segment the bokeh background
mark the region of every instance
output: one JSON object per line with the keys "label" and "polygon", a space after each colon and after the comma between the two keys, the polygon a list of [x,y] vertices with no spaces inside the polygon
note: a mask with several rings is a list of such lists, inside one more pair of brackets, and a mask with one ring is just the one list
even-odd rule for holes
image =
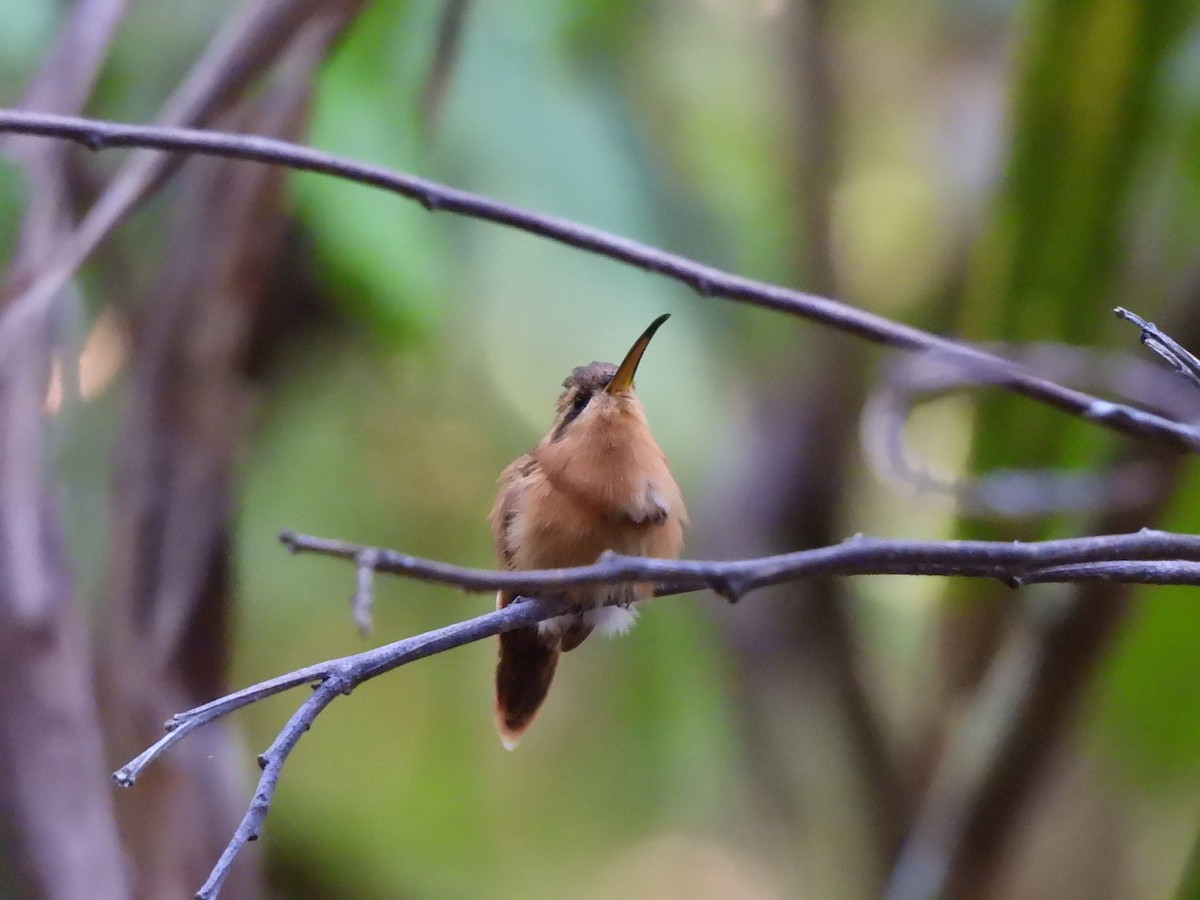
{"label": "bokeh background", "polygon": [[[668,280],[510,230],[441,214],[374,190],[312,175],[289,175],[230,226],[220,204],[242,188],[230,170],[189,163],[86,264],[60,309],[43,439],[45,477],[59,499],[75,599],[88,612],[98,670],[141,651],[115,637],[129,579],[120,573],[141,402],[169,365],[145,362],[157,328],[181,330],[161,353],[191,360],[187,319],[159,326],[152,310],[206,273],[180,274],[193,247],[223,234],[273,236],[256,264],[237,270],[248,295],[270,297],[238,352],[236,405],[209,410],[191,441],[231,418],[210,516],[223,568],[219,627],[179,633],[193,702],[285,671],[440,626],[490,609],[492,598],[380,577],[372,638],[357,635],[346,608],[354,573],[344,562],[286,555],[275,537],[282,528],[351,540],[476,567],[493,564],[486,518],[500,469],[548,429],[560,382],[574,365],[619,357],[656,314],[672,313],[639,370],[639,390],[692,511],[687,556],[724,559],[820,545],[851,536],[1032,538],[1152,527],[1197,530],[1196,466],[1014,399],[961,391],[919,407],[904,431],[913,455],[943,480],[1007,471],[1001,492],[1039,494],[1016,471],[1075,486],[1061,504],[1014,503],[1013,516],[880,476],[861,451],[859,415],[890,359],[884,352],[796,318],[699,296]],[[1187,897],[1200,883],[1188,867],[1200,822],[1200,611],[1194,589],[1031,588],[882,577],[793,585],[752,595],[733,608],[708,593],[654,601],[626,639],[590,642],[564,660],[549,701],[517,753],[502,750],[490,724],[493,642],[464,647],[379,678],[329,708],[289,760],[264,833],[231,896],[256,896],[255,864],[271,897],[863,897],[879,895],[901,850],[998,752],[1033,679],[1058,697],[1013,777],[966,853],[961,896]],[[1125,304],[1200,347],[1200,14],[1184,0],[967,0],[657,0],[653,2],[414,2],[367,3],[300,73],[266,75],[247,89],[259,117],[217,119],[223,127],[260,130],[280,83],[299,97],[287,133],[310,144],[622,234],[736,272],[821,293],[939,333],[980,341],[1085,345],[1099,351],[1071,383],[1112,393],[1104,350],[1137,355],[1137,333],[1110,315]],[[150,122],[237,4],[130,4],[85,110],[102,118]],[[17,105],[71,6],[44,0],[0,0],[0,104]],[[234,715],[224,762],[229,797],[248,801],[260,752],[300,700],[288,693]],[[151,869],[157,822],[212,820],[224,836],[236,821],[193,796],[175,796],[156,821],[119,807],[131,873]],[[169,428],[231,377],[197,349],[191,392],[165,396],[150,419]],[[17,166],[0,167],[0,248],[13,254],[28,192]],[[122,157],[71,151],[74,199],[82,210]],[[109,770],[130,756],[113,723],[129,696],[97,675]],[[1128,498],[1095,475],[1119,464],[1135,474]],[[194,842],[193,869],[220,848]],[[1060,680],[1046,657],[1072,658]],[[149,776],[132,795],[162,790]]]}

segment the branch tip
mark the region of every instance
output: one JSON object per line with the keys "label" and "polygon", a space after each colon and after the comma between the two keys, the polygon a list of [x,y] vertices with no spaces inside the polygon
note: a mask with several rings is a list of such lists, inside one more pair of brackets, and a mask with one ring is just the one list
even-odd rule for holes
{"label": "branch tip", "polygon": [[1115,311],[1118,317],[1129,321],[1140,328],[1139,341],[1166,362],[1175,372],[1186,380],[1195,388],[1200,388],[1200,360],[1194,355],[1154,324],[1119,306]]}

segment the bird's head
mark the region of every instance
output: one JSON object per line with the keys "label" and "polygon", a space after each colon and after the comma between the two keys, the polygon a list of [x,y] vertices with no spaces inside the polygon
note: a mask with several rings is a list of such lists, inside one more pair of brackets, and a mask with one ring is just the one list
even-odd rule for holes
{"label": "bird's head", "polygon": [[634,375],[651,338],[670,315],[664,314],[655,319],[637,340],[619,365],[603,362],[595,362],[576,368],[563,383],[563,392],[558,399],[556,420],[547,438],[549,444],[578,438],[599,428],[628,422],[645,425],[643,408],[634,391]]}

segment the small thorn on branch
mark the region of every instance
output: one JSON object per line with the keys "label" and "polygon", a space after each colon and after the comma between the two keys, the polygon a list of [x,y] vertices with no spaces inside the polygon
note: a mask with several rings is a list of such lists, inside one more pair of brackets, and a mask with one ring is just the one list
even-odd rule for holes
{"label": "small thorn on branch", "polygon": [[710,583],[712,591],[732,605],[737,604],[748,589],[746,582],[741,577],[727,574],[714,577]]}
{"label": "small thorn on branch", "polygon": [[100,151],[108,147],[109,141],[107,136],[96,131],[85,131],[80,135],[80,139],[86,148],[93,152]]}

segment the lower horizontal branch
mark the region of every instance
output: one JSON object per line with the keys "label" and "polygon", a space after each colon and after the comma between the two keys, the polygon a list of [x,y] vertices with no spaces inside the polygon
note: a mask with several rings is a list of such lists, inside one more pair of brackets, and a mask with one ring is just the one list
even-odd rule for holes
{"label": "lower horizontal branch", "polygon": [[568,586],[642,580],[671,585],[671,592],[708,588],[734,601],[755,588],[816,576],[878,575],[955,576],[995,578],[1014,586],[1037,582],[1072,582],[1102,580],[1152,584],[1198,584],[1200,575],[1200,536],[1144,529],[1139,532],[1036,542],[890,540],[857,536],[836,545],[744,560],[706,561],[649,559],[606,553],[594,565],[563,569],[516,572],[466,568],[353,543],[285,532],[279,538],[291,552],[333,556],[364,565],[364,559],[379,572],[476,591],[509,590],[534,595]]}
{"label": "lower horizontal branch", "polygon": [[[645,581],[660,585],[659,594],[710,588],[732,601],[758,587],[814,576],[879,574],[948,575],[996,578],[1015,586],[1037,582],[1106,580],[1154,584],[1200,584],[1200,537],[1144,529],[1136,533],[1029,543],[968,541],[929,542],[884,540],[857,536],[837,545],[753,559],[721,562],[660,560],[605,554],[593,566],[519,573],[463,568],[383,549],[289,533],[280,538],[291,551],[333,555],[358,565],[356,603],[368,605],[371,570],[477,591],[505,589],[530,596],[551,595],[569,585]],[[506,608],[357,654],[308,666],[260,683],[176,715],[166,724],[167,734],[112,776],[118,784],[130,787],[148,764],[191,732],[241,707],[304,684],[315,685],[315,692],[297,710],[260,760],[263,770],[250,808],[197,897],[215,898],[242,846],[258,838],[284,762],[305,731],[336,697],[403,664],[562,614],[562,603],[552,599],[522,599]]]}

